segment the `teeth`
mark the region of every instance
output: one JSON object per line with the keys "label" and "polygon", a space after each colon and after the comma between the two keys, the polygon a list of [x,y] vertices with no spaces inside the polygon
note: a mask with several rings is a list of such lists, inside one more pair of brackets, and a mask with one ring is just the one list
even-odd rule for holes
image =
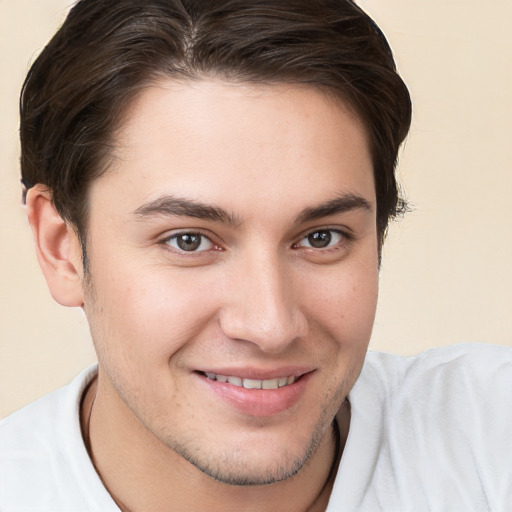
{"label": "teeth", "polygon": [[239,377],[228,376],[207,372],[206,375],[208,379],[215,380],[224,383],[228,383],[239,387],[243,387],[247,389],[261,389],[272,390],[292,384],[296,381],[296,377],[294,376],[263,380],[249,379],[243,379]]}
{"label": "teeth", "polygon": [[270,380],[266,380],[262,381],[262,389],[277,389],[279,386],[279,379],[268,379]]}
{"label": "teeth", "polygon": [[231,377],[231,376],[227,378],[227,382],[233,385],[241,387],[242,385],[242,379],[238,377]]}
{"label": "teeth", "polygon": [[261,389],[262,387],[262,381],[251,379],[243,379],[243,387],[249,389]]}

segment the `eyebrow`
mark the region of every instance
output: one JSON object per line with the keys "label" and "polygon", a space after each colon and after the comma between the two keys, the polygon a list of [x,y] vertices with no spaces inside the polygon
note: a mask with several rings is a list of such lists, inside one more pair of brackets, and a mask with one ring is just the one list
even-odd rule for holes
{"label": "eyebrow", "polygon": [[296,218],[295,223],[298,224],[334,215],[343,213],[354,210],[362,209],[372,213],[372,204],[361,196],[349,193],[341,195],[325,203],[324,203],[304,209]]}
{"label": "eyebrow", "polygon": [[183,216],[190,217],[238,226],[242,223],[237,216],[219,207],[193,200],[168,195],[164,195],[136,209],[133,214],[139,217],[147,217],[164,215],[165,216]]}
{"label": "eyebrow", "polygon": [[[181,216],[190,217],[237,226],[242,225],[242,220],[236,215],[216,206],[193,200],[168,195],[164,195],[141,206],[132,212],[136,217],[169,216]],[[361,196],[353,194],[343,194],[333,199],[315,206],[308,207],[298,214],[294,224],[298,224],[358,209],[362,209],[371,212],[372,208],[371,204]]]}

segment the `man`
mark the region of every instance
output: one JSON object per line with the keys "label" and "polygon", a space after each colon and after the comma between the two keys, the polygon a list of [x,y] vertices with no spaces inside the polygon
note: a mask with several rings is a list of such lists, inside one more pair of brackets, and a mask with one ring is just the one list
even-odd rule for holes
{"label": "man", "polygon": [[99,362],[66,387],[11,416],[0,427],[0,510],[194,511],[199,510],[289,511],[402,510],[505,510],[512,495],[509,445],[511,358],[508,348],[456,347],[409,360],[382,354],[366,354],[375,312],[380,256],[388,221],[404,209],[393,174],[397,153],[410,125],[410,100],[381,31],[351,1],[274,1],[81,0],[30,70],[22,92],[21,128],[23,181],[27,189],[27,210],[41,266],[53,297],[63,305],[85,309]]}

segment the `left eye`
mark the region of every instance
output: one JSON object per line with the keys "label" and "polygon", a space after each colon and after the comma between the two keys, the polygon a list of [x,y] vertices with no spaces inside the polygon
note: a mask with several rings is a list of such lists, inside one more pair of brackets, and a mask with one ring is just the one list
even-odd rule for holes
{"label": "left eye", "polygon": [[342,241],[343,237],[342,233],[338,231],[334,230],[327,229],[325,230],[320,230],[309,233],[309,234],[297,243],[297,247],[304,247],[309,248],[320,249],[332,247],[338,244]]}
{"label": "left eye", "polygon": [[211,249],[215,246],[207,237],[199,233],[189,232],[184,232],[171,236],[166,242],[167,244],[178,251],[193,252],[197,252],[206,251]]}

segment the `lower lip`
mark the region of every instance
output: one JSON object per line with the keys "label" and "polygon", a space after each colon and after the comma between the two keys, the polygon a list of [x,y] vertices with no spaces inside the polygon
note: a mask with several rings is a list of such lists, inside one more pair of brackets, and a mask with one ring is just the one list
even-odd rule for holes
{"label": "lower lip", "polygon": [[305,389],[307,383],[313,372],[301,376],[295,383],[283,387],[271,390],[255,389],[248,389],[227,383],[223,383],[206,377],[202,375],[198,376],[208,388],[212,392],[235,409],[246,415],[261,417],[266,417],[276,415],[289,409],[298,402]]}

